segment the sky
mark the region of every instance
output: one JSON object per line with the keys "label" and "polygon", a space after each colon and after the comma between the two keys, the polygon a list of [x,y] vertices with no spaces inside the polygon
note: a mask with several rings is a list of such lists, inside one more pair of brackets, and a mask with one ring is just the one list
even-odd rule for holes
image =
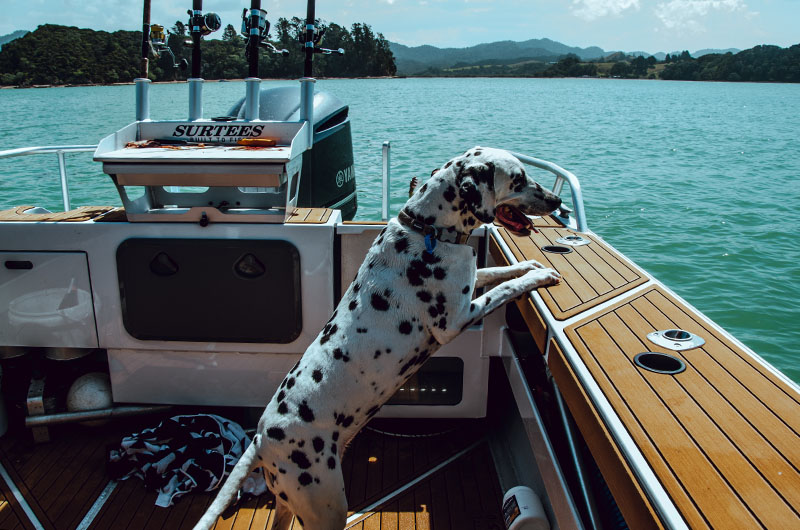
{"label": "sky", "polygon": [[[411,46],[427,44],[439,47],[463,47],[502,40],[521,41],[536,38],[548,38],[572,46],[598,46],[607,51],[644,51],[650,53],[705,49],[748,48],[761,44],[772,44],[784,47],[800,43],[800,0],[333,0],[317,0],[317,18],[349,27],[354,22],[366,23],[391,41]],[[0,36],[22,29],[31,31],[44,22],[110,31],[119,29],[140,30],[142,20],[140,0],[0,0]],[[170,27],[178,20],[187,23],[191,0],[152,0],[151,22]],[[218,12],[224,25],[231,24],[239,30],[242,10],[250,5],[250,0],[204,0],[202,10]],[[262,0],[262,7],[268,11],[268,19],[273,22],[279,17],[305,16],[306,0]]]}

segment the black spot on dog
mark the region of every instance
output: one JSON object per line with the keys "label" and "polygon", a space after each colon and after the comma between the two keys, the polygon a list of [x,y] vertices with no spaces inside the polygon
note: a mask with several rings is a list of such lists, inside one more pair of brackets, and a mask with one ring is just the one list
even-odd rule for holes
{"label": "black spot on dog", "polygon": [[358,283],[354,283],[353,286],[353,293],[358,293],[360,289],[360,285]]}
{"label": "black spot on dog", "polygon": [[434,278],[438,280],[442,280],[446,277],[446,273],[444,269],[440,267],[436,267],[435,269],[434,267],[433,274]]}
{"label": "black spot on dog", "polygon": [[407,321],[402,321],[398,327],[398,329],[401,334],[407,335],[411,333],[412,329],[411,323]]}
{"label": "black spot on dog", "polygon": [[340,425],[345,428],[349,427],[352,423],[354,419],[353,415],[349,416],[345,416],[344,414],[338,413],[335,420],[336,425]]}
{"label": "black spot on dog", "polygon": [[330,449],[331,453],[336,454],[337,452],[337,446],[334,442],[334,444],[331,444]]}
{"label": "black spot on dog", "polygon": [[300,448],[304,447],[305,441],[306,440],[300,440],[297,444]]}
{"label": "black spot on dog", "polygon": [[381,356],[381,352],[380,350],[376,350],[374,354],[374,359],[376,359]]}
{"label": "black spot on dog", "polygon": [[424,193],[427,189],[428,185],[426,182],[420,189],[420,193]]}
{"label": "black spot on dog", "polygon": [[282,389],[278,394],[277,399],[280,402],[284,400],[285,398],[285,393]]}
{"label": "black spot on dog", "polygon": [[333,355],[334,359],[338,360],[342,360],[344,362],[348,362],[350,359],[349,355],[345,352],[343,352],[340,348],[336,348],[333,352]]}
{"label": "black spot on dog", "polygon": [[300,474],[298,478],[298,482],[303,486],[307,486],[312,482],[312,478],[310,474],[308,472],[304,472]]}
{"label": "black spot on dog", "polygon": [[286,414],[288,411],[288,407],[285,402],[281,402],[279,405],[277,410],[279,414]]}
{"label": "black spot on dog", "polygon": [[438,257],[431,253],[425,252],[424,251],[421,255],[422,261],[429,265],[433,264],[438,263],[442,260]]}
{"label": "black spot on dog", "polygon": [[406,275],[410,284],[414,286],[419,286],[423,284],[425,279],[429,278],[432,274],[431,269],[421,260],[413,259],[410,263],[406,270]]}
{"label": "black spot on dog", "polygon": [[332,470],[336,468],[336,464],[335,459],[334,457],[329,457],[327,461],[328,468]]}
{"label": "black spot on dog", "polygon": [[389,308],[389,303],[387,299],[376,293],[371,294],[371,304],[373,308],[379,311],[387,311]]}
{"label": "black spot on dog", "polygon": [[435,307],[437,306],[429,306],[428,309],[428,311],[431,317],[435,317],[438,316],[439,313],[437,308]]}
{"label": "black spot on dog", "polygon": [[268,437],[276,440],[281,441],[285,438],[285,433],[283,429],[276,427],[271,427],[267,429],[267,435]]}
{"label": "black spot on dog", "polygon": [[448,201],[448,202],[452,202],[455,200],[456,196],[456,191],[454,187],[452,186],[448,186],[448,188],[444,191],[443,195],[444,199]]}
{"label": "black spot on dog", "polygon": [[444,168],[446,169],[448,168],[452,165],[452,161],[448,161],[445,165]]}
{"label": "black spot on dog", "polygon": [[319,383],[322,379],[323,376],[321,370],[317,369],[315,369],[312,373],[312,377],[315,382]]}
{"label": "black spot on dog", "polygon": [[357,328],[357,333],[362,334],[364,334],[368,332],[368,328]]}
{"label": "black spot on dog", "polygon": [[284,501],[288,501],[288,497],[284,492],[280,492],[278,496]]}
{"label": "black spot on dog", "polygon": [[352,311],[357,308],[358,304],[358,300],[354,299],[349,303],[348,308],[351,312]]}
{"label": "black spot on dog", "polygon": [[290,456],[290,460],[294,463],[301,469],[307,469],[311,467],[311,463],[304,452],[298,450],[294,450]]}
{"label": "black spot on dog", "polygon": [[467,287],[466,285],[462,290],[462,294],[466,294],[469,293],[470,288],[468,284]]}
{"label": "black spot on dog", "polygon": [[312,409],[308,406],[306,401],[303,401],[298,408],[298,413],[301,418],[306,422],[313,422],[315,418]]}
{"label": "black spot on dog", "polygon": [[295,384],[295,380],[293,377],[288,379],[286,387],[287,389],[291,389],[294,385]]}
{"label": "black spot on dog", "polygon": [[431,300],[432,296],[430,292],[426,291],[422,290],[424,291],[418,291],[416,294],[419,299],[423,302],[428,302]]}
{"label": "black spot on dog", "polygon": [[286,474],[287,473],[285,469],[281,468],[278,469],[279,473],[284,474]]}
{"label": "black spot on dog", "polygon": [[334,431],[332,435],[332,439],[333,441],[337,441],[339,437],[339,433],[338,431]]}
{"label": "black spot on dog", "polygon": [[406,251],[408,247],[409,243],[408,239],[406,237],[402,237],[395,242],[394,246],[397,253],[401,253]]}
{"label": "black spot on dog", "polygon": [[317,453],[322,452],[324,449],[325,443],[324,441],[321,437],[317,436],[313,438],[312,442],[314,449]]}
{"label": "black spot on dog", "polygon": [[338,330],[338,325],[329,323],[323,329],[322,336],[320,340],[320,344],[325,344]]}

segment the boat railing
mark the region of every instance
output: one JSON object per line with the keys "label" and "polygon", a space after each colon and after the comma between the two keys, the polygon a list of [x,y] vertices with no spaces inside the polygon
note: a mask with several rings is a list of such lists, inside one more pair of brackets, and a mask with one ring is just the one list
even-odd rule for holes
{"label": "boat railing", "polygon": [[578,178],[571,172],[551,162],[518,153],[510,153],[524,163],[553,173],[556,177],[552,190],[553,194],[560,195],[565,181],[569,184],[577,228],[578,232],[588,232],[588,227],[584,207],[582,190]]}
{"label": "boat railing", "polygon": [[0,159],[22,156],[40,154],[56,154],[58,159],[62,196],[64,211],[71,210],[70,203],[67,171],[66,169],[65,154],[72,152],[92,152],[96,150],[97,145],[61,145],[59,146],[41,146],[27,147],[8,150],[0,151]]}

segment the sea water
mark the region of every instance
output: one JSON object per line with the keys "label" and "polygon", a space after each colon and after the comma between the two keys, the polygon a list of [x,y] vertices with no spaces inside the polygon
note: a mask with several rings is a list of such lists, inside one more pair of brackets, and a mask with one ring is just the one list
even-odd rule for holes
{"label": "sea water", "polygon": [[[800,382],[800,153],[800,85],[579,79],[418,79],[318,80],[316,90],[329,91],[350,105],[359,206],[357,219],[379,219],[381,202],[381,145],[391,141],[392,214],[403,205],[411,176],[424,178],[450,158],[475,145],[500,147],[552,161],[573,172],[582,183],[589,227],[794,380]],[[33,145],[91,144],[134,120],[134,87],[118,86],[0,90],[0,150]],[[0,160],[0,209],[28,203],[56,210],[62,208],[56,155]],[[121,204],[112,184],[88,153],[67,155],[72,205]],[[185,119],[188,114],[188,90],[185,84],[153,84],[151,112],[155,119]],[[245,94],[244,82],[207,82],[203,88],[205,117],[226,115],[231,105]],[[262,87],[298,85],[289,81],[264,81]]]}

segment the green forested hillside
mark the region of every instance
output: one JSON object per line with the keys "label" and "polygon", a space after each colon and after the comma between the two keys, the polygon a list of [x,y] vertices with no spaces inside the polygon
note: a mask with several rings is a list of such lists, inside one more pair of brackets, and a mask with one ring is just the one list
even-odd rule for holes
{"label": "green forested hillside", "polygon": [[[0,51],[0,84],[22,86],[64,84],[101,84],[131,81],[139,75],[141,32],[124,31],[108,32],[47,24],[30,33],[7,44]],[[373,32],[368,24],[355,23],[350,30],[333,23],[321,25],[326,29],[324,47],[345,49],[345,56],[315,56],[315,75],[324,77],[386,76],[395,74],[396,68],[388,43],[382,34]],[[244,78],[249,72],[244,54],[245,42],[229,24],[219,40],[203,40],[203,77],[207,79]],[[286,57],[263,51],[260,55],[260,77],[296,78],[302,75],[302,52],[297,36],[303,25],[299,18],[281,19],[273,26],[274,45],[290,52]],[[161,59],[150,58],[149,78],[157,81],[185,79],[189,72],[174,68],[170,57],[162,55]],[[183,41],[188,37],[185,25],[179,21],[169,31],[169,44],[178,59],[191,57],[191,49],[183,47]]]}
{"label": "green forested hillside", "polygon": [[800,82],[800,44],[787,48],[765,45],[756,47],[734,54],[730,53],[705,55],[696,59],[683,60],[668,64],[660,74],[661,79],[684,80],[750,81],[769,82]]}

